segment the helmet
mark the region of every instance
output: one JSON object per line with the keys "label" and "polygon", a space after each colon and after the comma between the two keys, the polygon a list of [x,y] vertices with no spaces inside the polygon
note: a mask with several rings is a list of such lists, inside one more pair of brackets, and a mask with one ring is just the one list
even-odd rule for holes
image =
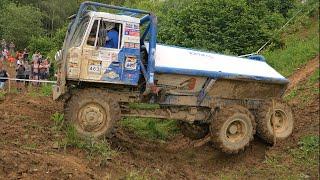
{"label": "helmet", "polygon": [[109,22],[107,22],[106,25],[106,30],[108,30],[108,31],[114,28],[115,28],[115,23]]}

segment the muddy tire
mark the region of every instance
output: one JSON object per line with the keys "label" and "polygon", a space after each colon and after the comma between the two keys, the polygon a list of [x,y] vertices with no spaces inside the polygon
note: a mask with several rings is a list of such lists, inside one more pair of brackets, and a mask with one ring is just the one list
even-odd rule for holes
{"label": "muddy tire", "polygon": [[223,152],[230,154],[238,153],[240,151],[244,150],[249,144],[253,140],[253,136],[255,133],[256,124],[255,123],[254,117],[248,109],[237,105],[222,108],[216,112],[211,123],[210,127],[210,131],[213,144],[219,149]]}
{"label": "muddy tire", "polygon": [[[272,101],[271,101],[262,105],[260,109],[258,110],[257,115],[257,133],[262,139],[271,144],[274,144],[274,132],[275,130],[275,132],[276,138],[275,136],[276,141],[285,139],[286,138],[291,135],[294,127],[294,123],[292,111],[291,109],[286,103],[278,101],[274,101],[274,108],[275,112],[273,110],[273,106]],[[273,121],[276,122],[275,123],[275,127],[274,131],[273,132]],[[275,117],[274,121],[273,119],[274,113],[275,113]]]}
{"label": "muddy tire", "polygon": [[82,89],[84,90],[79,90],[75,93],[73,93],[70,99],[66,102],[65,107],[65,118],[73,125],[80,136],[85,137],[92,137],[96,138],[104,136],[109,136],[114,126],[115,121],[121,119],[121,114],[119,104],[105,91],[98,89]]}
{"label": "muddy tire", "polygon": [[179,121],[179,125],[181,132],[184,136],[189,137],[191,139],[196,140],[204,138],[209,132],[209,125],[207,124],[191,124],[187,122]]}

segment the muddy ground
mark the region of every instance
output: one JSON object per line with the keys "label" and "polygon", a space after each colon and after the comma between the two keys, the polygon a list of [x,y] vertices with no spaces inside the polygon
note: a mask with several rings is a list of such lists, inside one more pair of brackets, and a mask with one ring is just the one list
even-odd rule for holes
{"label": "muddy ground", "polygon": [[[0,100],[0,179],[217,179],[231,176],[241,179],[272,179],[277,177],[273,169],[266,165],[266,158],[273,154],[285,156],[288,149],[296,148],[301,137],[311,134],[319,135],[319,96],[314,96],[306,106],[302,107],[295,101],[291,100],[296,123],[293,135],[284,142],[279,142],[272,148],[257,137],[246,151],[236,155],[226,155],[215,149],[211,143],[207,143],[199,147],[194,147],[195,142],[179,134],[167,141],[142,139],[129,130],[118,125],[115,135],[109,140],[113,154],[109,159],[103,161],[98,157],[89,157],[85,149],[70,147],[62,148],[57,146],[57,142],[63,138],[64,134],[53,130],[54,123],[50,118],[56,112],[62,112],[62,103],[52,101],[50,97],[33,97],[26,93],[10,93]],[[296,85],[306,80],[299,76],[293,76]],[[308,174],[307,178],[317,179],[319,174],[315,173],[302,172]]]}

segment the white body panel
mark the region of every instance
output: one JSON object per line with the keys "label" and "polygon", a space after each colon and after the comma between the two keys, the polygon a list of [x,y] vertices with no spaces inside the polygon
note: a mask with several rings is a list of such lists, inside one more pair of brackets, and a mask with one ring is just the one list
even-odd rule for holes
{"label": "white body panel", "polygon": [[215,73],[225,73],[244,76],[265,77],[265,78],[286,79],[270,66],[266,62],[248,59],[230,56],[218,54],[210,53],[175,47],[162,45],[157,44],[156,50],[155,67],[156,71],[160,68],[177,69],[177,71],[182,70],[188,70],[203,71]]}

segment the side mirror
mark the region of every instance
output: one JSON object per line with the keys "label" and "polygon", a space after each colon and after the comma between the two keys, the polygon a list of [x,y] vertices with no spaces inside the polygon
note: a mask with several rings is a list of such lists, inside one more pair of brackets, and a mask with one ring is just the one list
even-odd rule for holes
{"label": "side mirror", "polygon": [[55,55],[55,59],[56,61],[60,61],[62,58],[62,50],[59,50]]}

